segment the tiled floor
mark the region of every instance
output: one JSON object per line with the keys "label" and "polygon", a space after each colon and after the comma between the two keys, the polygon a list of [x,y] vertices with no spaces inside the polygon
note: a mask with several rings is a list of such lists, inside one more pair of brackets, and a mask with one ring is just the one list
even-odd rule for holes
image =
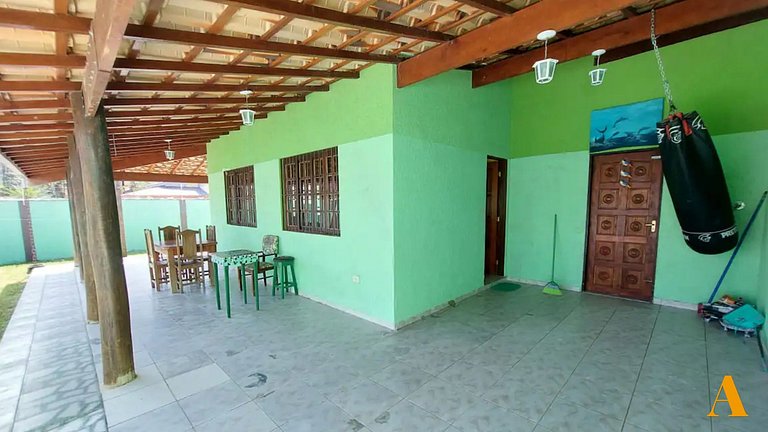
{"label": "tiled floor", "polygon": [[[525,287],[511,293],[489,290],[396,333],[303,298],[271,299],[262,286],[262,310],[257,312],[253,304],[243,305],[238,294],[233,297],[233,319],[216,309],[212,290],[191,289],[183,295],[151,292],[141,256],[127,259],[136,364],[139,379],[123,387],[98,392],[99,339],[97,326],[84,326],[71,269],[65,266],[36,270],[0,348],[0,427],[8,431],[15,411],[15,430],[84,430],[139,431],[373,432],[630,431],[764,431],[767,420],[768,373],[761,372],[757,344],[704,324],[692,312],[585,294],[567,293],[561,298],[541,295],[540,288]],[[724,374],[733,375],[749,418],[730,418],[724,403],[713,423],[706,415]],[[88,344],[96,354],[94,368]]]}

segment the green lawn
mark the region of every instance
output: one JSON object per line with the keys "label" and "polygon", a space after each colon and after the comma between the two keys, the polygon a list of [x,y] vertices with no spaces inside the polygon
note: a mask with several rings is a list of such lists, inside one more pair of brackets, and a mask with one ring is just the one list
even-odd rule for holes
{"label": "green lawn", "polygon": [[13,313],[13,311],[20,296],[27,279],[27,271],[29,264],[0,266],[0,337],[4,332],[6,327]]}

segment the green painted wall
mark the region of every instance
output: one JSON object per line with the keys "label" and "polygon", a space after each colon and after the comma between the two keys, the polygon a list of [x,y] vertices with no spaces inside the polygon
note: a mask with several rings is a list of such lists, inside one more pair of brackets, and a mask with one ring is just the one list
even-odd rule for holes
{"label": "green painted wall", "polygon": [[[711,256],[696,254],[685,245],[681,235],[679,226],[669,194],[665,190],[662,201],[658,253],[656,297],[693,303],[706,301],[727,262],[730,253]],[[768,131],[715,136],[716,147],[722,163],[732,200],[746,202],[747,208],[736,213],[736,223],[742,232],[762,192],[768,185],[768,172],[765,168],[765,163],[768,159]],[[757,299],[759,289],[766,283],[758,278],[763,257],[763,245],[761,241],[765,236],[765,218],[759,218],[755,222],[721,288],[720,293],[741,296],[754,303]]]}
{"label": "green painted wall", "polygon": [[394,92],[394,200],[395,254],[395,319],[401,324],[433,308],[480,288],[484,284],[485,195],[487,155],[509,157],[509,105],[506,99],[509,91],[508,82],[472,90],[469,71],[452,71]]}
{"label": "green painted wall", "polygon": [[[580,289],[583,281],[584,253],[586,236],[589,169],[589,153],[584,151],[513,159],[509,163],[509,194],[506,274],[511,278],[544,282],[549,280],[551,253],[552,215],[558,213],[558,247],[556,265],[556,281],[569,288]],[[729,253],[713,256],[701,255],[692,251],[685,245],[669,194],[664,186],[662,196],[658,243],[657,270],[654,297],[665,300],[696,303],[707,299],[729,257]],[[762,191],[768,183],[768,171],[761,167],[768,158],[768,131],[718,136],[714,139],[726,175],[732,200],[746,201],[748,208],[736,214],[737,224],[743,229]],[[721,293],[742,296],[756,302],[760,284],[758,276],[763,256],[761,239],[765,238],[765,218],[756,221],[721,289]],[[531,182],[530,178],[542,178],[537,182]]]}
{"label": "green painted wall", "polygon": [[[209,143],[208,160],[208,172],[212,173],[245,165],[245,162],[254,163],[325,148],[392,133],[392,89],[394,85],[394,71],[391,65],[377,65],[361,72],[361,78],[356,80],[343,80],[332,85],[332,91],[324,93],[311,93],[306,102],[289,104],[284,112],[271,113],[268,120],[257,121],[253,126],[244,128]],[[228,151],[217,151],[220,146],[226,146]]]}
{"label": "green painted wall", "polygon": [[24,262],[25,258],[23,239],[20,220],[18,201],[14,200],[0,200],[0,232],[2,232],[3,245],[0,249],[0,265]]}
{"label": "green painted wall", "polygon": [[564,287],[581,289],[583,271],[589,173],[589,156],[587,152],[566,153],[511,159],[508,164],[507,240],[505,266],[505,275],[517,279],[544,282],[549,281],[551,272],[552,246],[554,215],[558,215],[557,247],[555,273],[555,280]]}
{"label": "green painted wall", "polygon": [[[34,240],[38,261],[71,258],[73,253],[71,226],[68,201],[63,199],[31,200],[30,207]],[[136,252],[146,251],[143,234],[144,228],[151,228],[156,239],[158,226],[173,225],[180,225],[179,200],[123,199],[123,210],[127,247],[128,251]],[[0,229],[3,233],[3,247],[0,251],[0,265],[26,261],[18,209],[18,200],[0,201]],[[187,204],[189,228],[203,230],[210,222],[210,208],[207,200],[188,200]]]}
{"label": "green painted wall", "polygon": [[[393,188],[392,90],[394,86],[394,69],[387,65],[378,65],[363,71],[359,80],[345,80],[333,85],[330,93],[312,94],[304,104],[290,104],[285,112],[270,114],[269,118],[213,142],[208,146],[209,176],[212,221],[216,225],[220,249],[245,248],[259,250],[263,235],[276,233],[280,238],[280,253],[296,257],[296,271],[301,294],[389,327],[394,326]],[[341,237],[288,232],[282,230],[279,158],[338,145],[341,223]],[[254,168],[258,228],[249,228],[226,225],[222,170],[253,164]],[[359,276],[360,283],[353,283],[353,276]]]}
{"label": "green painted wall", "polygon": [[[510,160],[506,274],[510,277],[546,281],[549,277],[552,213],[557,211],[562,223],[558,235],[559,250],[556,278],[566,286],[580,287],[582,282],[589,168],[588,141],[590,114],[592,110],[663,96],[652,52],[607,64],[606,82],[601,87],[591,87],[586,76],[592,61],[587,58],[559,65],[553,82],[544,86],[535,84],[531,74],[508,80],[511,84],[512,124],[511,154],[517,159]],[[761,75],[768,65],[768,47],[753,42],[768,34],[768,20],[664,48],[663,53],[676,102],[684,110],[696,109],[702,114],[715,140],[722,161],[733,200],[742,200],[753,206],[768,181],[764,163],[768,158],[767,140],[768,118],[764,114],[767,107],[768,82]],[[684,245],[669,195],[665,190],[662,197],[655,298],[691,303],[706,300],[728,258],[728,253],[712,257],[696,254]],[[763,238],[766,225],[762,222],[755,225],[721,291],[744,296],[754,302],[757,298],[758,274],[763,256],[759,239]],[[751,209],[737,213],[737,221],[742,229]],[[735,50],[733,46],[749,46],[750,50]]]}
{"label": "green painted wall", "polygon": [[209,200],[186,200],[187,216],[187,225],[189,229],[201,230],[203,238],[205,236],[205,229],[206,225],[210,225],[211,219],[210,203]]}
{"label": "green painted wall", "polygon": [[168,225],[180,226],[180,217],[179,204],[178,200],[122,199],[123,209],[124,225],[126,240],[127,251],[146,251],[146,247],[145,243],[143,229],[151,229],[155,240],[157,240],[157,228]]}
{"label": "green painted wall", "polygon": [[[586,150],[589,142],[589,118],[592,110],[664,96],[653,52],[647,53],[605,64],[608,70],[604,84],[598,87],[590,87],[587,74],[592,67],[591,58],[587,57],[558,65],[554,80],[546,85],[536,85],[532,73],[507,80],[511,88],[508,98],[512,106],[511,125],[513,136],[511,147],[513,157]],[[768,44],[755,42],[765,40],[768,33],[768,19],[756,23],[663,48],[662,53],[675,100],[679,108],[686,111],[695,109],[701,113],[712,133],[718,135],[768,129],[767,103],[768,83],[764,74],[768,67]]]}
{"label": "green painted wall", "polygon": [[69,258],[73,256],[73,243],[70,217],[69,212],[69,204],[67,200],[31,200],[30,209],[37,260],[42,261]]}

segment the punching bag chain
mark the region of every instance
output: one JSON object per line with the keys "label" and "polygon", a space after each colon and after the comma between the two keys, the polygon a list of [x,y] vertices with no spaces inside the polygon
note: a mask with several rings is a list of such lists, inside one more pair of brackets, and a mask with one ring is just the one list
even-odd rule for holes
{"label": "punching bag chain", "polygon": [[659,48],[657,42],[655,23],[655,9],[652,9],[651,14],[651,40],[654,52],[662,80],[664,92],[670,107],[670,114],[677,111],[672,98],[669,81],[667,79]]}

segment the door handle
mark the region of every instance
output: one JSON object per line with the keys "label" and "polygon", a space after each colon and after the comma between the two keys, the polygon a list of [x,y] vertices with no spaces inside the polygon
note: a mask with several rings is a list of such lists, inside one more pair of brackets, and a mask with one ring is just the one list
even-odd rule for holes
{"label": "door handle", "polygon": [[649,223],[646,223],[645,225],[646,227],[650,227],[651,231],[651,233],[655,233],[657,228],[657,220],[653,220]]}

